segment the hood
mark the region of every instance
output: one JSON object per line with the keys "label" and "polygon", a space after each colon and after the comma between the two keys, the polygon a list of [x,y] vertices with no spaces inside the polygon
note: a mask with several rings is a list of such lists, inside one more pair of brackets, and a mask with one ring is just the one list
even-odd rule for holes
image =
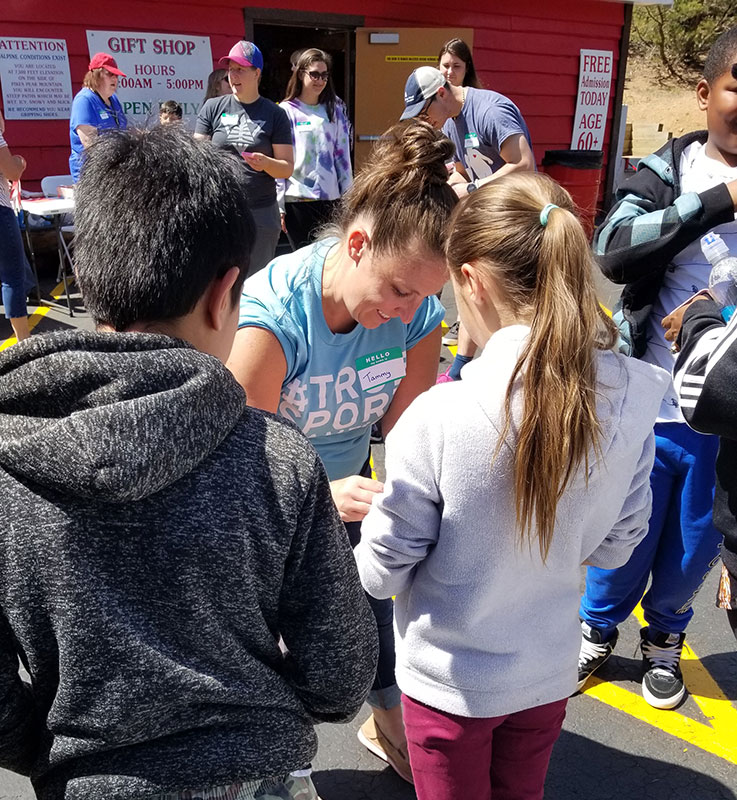
{"label": "hood", "polygon": [[244,392],[220,361],[196,350],[187,343],[159,334],[125,333],[96,333],[77,330],[29,338],[0,354],[0,467],[25,481],[74,495],[112,502],[133,501],[155,493],[188,473],[220,444],[246,410]]}
{"label": "hood", "polygon": [[[597,360],[597,411],[601,432],[599,441],[602,455],[605,460],[610,452],[634,446],[638,448],[653,428],[664,395],[671,383],[670,373],[656,366],[607,350],[599,352]],[[529,335],[529,327],[521,325],[513,325],[501,329],[491,337],[479,358],[465,366],[462,371],[462,383],[472,389],[478,402],[492,423],[501,433],[504,423],[504,403],[509,378]],[[517,393],[512,399],[513,419],[518,419],[522,412],[521,394]],[[512,423],[513,437],[516,426]]]}

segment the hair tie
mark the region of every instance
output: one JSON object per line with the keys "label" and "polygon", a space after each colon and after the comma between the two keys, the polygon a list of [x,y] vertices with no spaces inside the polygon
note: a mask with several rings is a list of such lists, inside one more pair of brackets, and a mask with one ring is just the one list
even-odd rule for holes
{"label": "hair tie", "polygon": [[555,204],[549,203],[541,210],[539,218],[541,226],[546,227],[548,220],[549,213],[553,209],[560,207]]}

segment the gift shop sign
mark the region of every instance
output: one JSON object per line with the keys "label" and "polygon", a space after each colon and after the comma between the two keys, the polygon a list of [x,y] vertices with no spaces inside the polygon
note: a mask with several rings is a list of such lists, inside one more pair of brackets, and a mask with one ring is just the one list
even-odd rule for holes
{"label": "gift shop sign", "polygon": [[580,54],[580,67],[576,109],[570,149],[595,150],[603,150],[603,144],[610,90],[613,60],[612,51],[588,50],[581,49]]}
{"label": "gift shop sign", "polygon": [[97,31],[87,30],[87,39],[90,57],[98,52],[106,52],[114,57],[119,68],[127,77],[120,77],[116,94],[122,105],[129,124],[144,127],[158,122],[158,105],[167,100],[174,100],[182,106],[184,116],[191,124],[200,109],[206,89],[207,78],[212,69],[212,57],[209,37],[193,37],[176,34]]}
{"label": "gift shop sign", "polygon": [[0,37],[0,81],[2,88],[4,115],[8,120],[69,119],[72,99],[70,73],[66,40],[59,39]]}

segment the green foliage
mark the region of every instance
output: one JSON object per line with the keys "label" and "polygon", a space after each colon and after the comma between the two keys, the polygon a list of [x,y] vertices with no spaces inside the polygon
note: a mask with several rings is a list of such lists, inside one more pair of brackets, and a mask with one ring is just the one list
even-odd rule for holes
{"label": "green foliage", "polygon": [[722,32],[737,24],[737,3],[733,0],[674,0],[673,7],[655,6],[639,6],[634,9],[631,34],[631,51],[633,55],[642,56],[657,64],[666,75],[683,83],[692,84],[695,73],[700,73],[706,55],[712,43]]}

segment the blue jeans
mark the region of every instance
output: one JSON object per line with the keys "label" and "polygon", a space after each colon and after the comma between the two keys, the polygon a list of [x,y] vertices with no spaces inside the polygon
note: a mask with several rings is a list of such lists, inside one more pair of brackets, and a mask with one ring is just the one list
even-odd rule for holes
{"label": "blue jeans", "polygon": [[2,284],[2,300],[7,318],[19,318],[27,315],[27,309],[26,300],[28,292],[34,285],[33,275],[26,259],[17,217],[11,208],[0,206],[0,280]]}
{"label": "blue jeans", "polygon": [[[588,624],[601,630],[606,637],[616,626],[627,618],[641,599],[645,619],[655,630],[670,634],[684,631],[693,614],[692,603],[712,566],[718,561],[721,536],[711,522],[715,479],[715,462],[719,437],[699,434],[681,422],[655,424],[656,454],[650,481],[653,495],[653,507],[648,532],[625,565],[613,570],[589,567],[586,576],[586,588],[580,605],[580,616]],[[647,593],[643,596],[650,575],[653,579]]]}
{"label": "blue jeans", "polygon": [[[392,599],[375,599],[366,592],[366,597],[376,620],[379,642],[379,653],[376,676],[367,700],[370,706],[377,708],[389,709],[399,705],[401,701],[401,692],[396,684],[395,673],[395,647],[393,621],[394,617],[394,605]],[[346,528],[351,546],[355,548],[360,541],[361,522],[348,522]]]}

